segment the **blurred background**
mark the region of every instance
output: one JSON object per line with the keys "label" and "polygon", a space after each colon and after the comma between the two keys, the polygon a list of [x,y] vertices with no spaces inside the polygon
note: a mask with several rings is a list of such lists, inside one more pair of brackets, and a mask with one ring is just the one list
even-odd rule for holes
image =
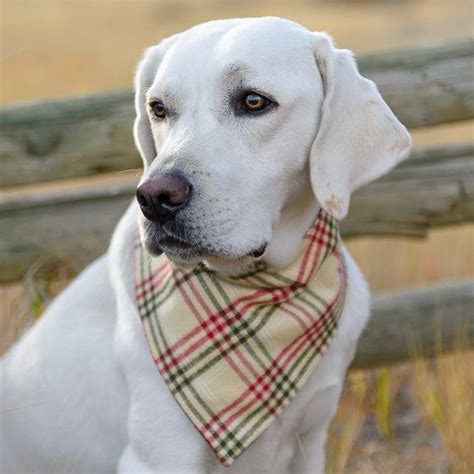
{"label": "blurred background", "polygon": [[[353,50],[357,55],[443,44],[473,37],[473,2],[466,0],[366,0],[216,1],[194,0],[170,1],[68,0],[1,0],[1,102],[2,106],[130,88],[136,64],[145,48],[172,34],[204,21],[222,18],[273,15],[289,18],[313,30],[324,30],[334,37],[338,46]],[[353,371],[348,380],[339,412],[333,425],[328,447],[328,471],[336,473],[412,473],[474,472],[474,435],[472,425],[474,398],[473,354],[468,352],[378,369]],[[393,237],[362,237],[349,240],[348,247],[363,270],[374,293],[421,286],[429,283],[474,277],[474,224],[463,224],[432,230],[424,240]],[[64,265],[52,269],[44,262],[37,263],[21,281],[5,283],[0,286],[0,328],[2,351],[6,349],[42,311],[49,301],[79,269],[64,256]],[[415,147],[451,144],[472,141],[474,128],[471,120],[448,125],[416,129],[413,133]],[[54,185],[32,185],[21,188],[20,193],[35,195]],[[10,200],[19,190],[4,187],[0,192],[0,200]],[[124,176],[113,173],[103,179],[120,180]],[[74,186],[75,180],[65,185]]]}

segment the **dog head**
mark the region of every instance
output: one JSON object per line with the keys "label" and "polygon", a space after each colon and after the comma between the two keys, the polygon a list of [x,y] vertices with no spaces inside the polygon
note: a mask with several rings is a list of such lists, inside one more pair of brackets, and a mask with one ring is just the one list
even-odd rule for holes
{"label": "dog head", "polygon": [[239,271],[259,257],[278,267],[287,265],[293,258],[320,205],[339,220],[347,214],[351,192],[387,172],[407,155],[410,147],[409,134],[383,100],[373,83],[360,75],[350,51],[336,49],[327,34],[311,32],[292,22],[276,18],[211,21],[174,36],[147,50],[136,74],[134,139],[144,161],[144,173],[137,190],[137,199],[142,210],[140,226],[142,240],[152,254],[163,252],[178,263],[189,265],[202,261],[222,271]]}

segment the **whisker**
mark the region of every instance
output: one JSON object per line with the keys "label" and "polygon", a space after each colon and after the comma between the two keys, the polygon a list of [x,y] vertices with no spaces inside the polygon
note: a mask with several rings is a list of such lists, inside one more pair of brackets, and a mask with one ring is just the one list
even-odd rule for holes
{"label": "whisker", "polygon": [[122,170],[115,172],[115,175],[118,175],[131,172],[140,172],[143,170],[139,169],[128,169],[126,170]]}
{"label": "whisker", "polygon": [[43,402],[39,403],[28,405],[17,407],[12,408],[0,411],[1,414],[20,410],[32,407],[43,405],[47,404],[49,402]]}

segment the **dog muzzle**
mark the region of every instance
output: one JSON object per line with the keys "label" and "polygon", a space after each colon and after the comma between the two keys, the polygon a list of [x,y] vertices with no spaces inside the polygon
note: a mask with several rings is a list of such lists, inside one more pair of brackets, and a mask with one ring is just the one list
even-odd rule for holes
{"label": "dog muzzle", "polygon": [[178,268],[164,255],[152,258],[139,242],[136,247],[136,300],[146,339],[156,366],[178,404],[224,465],[231,465],[240,454],[267,429],[289,404],[308,379],[333,339],[343,308],[347,283],[346,272],[341,250],[337,221],[321,209],[315,222],[305,236],[299,256],[289,265],[279,271],[263,266],[250,273],[236,277],[223,276],[200,264],[189,271]]}

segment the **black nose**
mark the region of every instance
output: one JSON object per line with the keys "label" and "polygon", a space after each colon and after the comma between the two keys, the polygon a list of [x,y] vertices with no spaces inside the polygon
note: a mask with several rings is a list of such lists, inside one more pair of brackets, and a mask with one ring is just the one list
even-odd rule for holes
{"label": "black nose", "polygon": [[192,189],[191,184],[184,178],[175,174],[166,173],[149,179],[138,186],[136,193],[136,197],[142,211],[146,218],[158,222],[163,222],[174,218],[177,212],[185,207],[189,202]]}

